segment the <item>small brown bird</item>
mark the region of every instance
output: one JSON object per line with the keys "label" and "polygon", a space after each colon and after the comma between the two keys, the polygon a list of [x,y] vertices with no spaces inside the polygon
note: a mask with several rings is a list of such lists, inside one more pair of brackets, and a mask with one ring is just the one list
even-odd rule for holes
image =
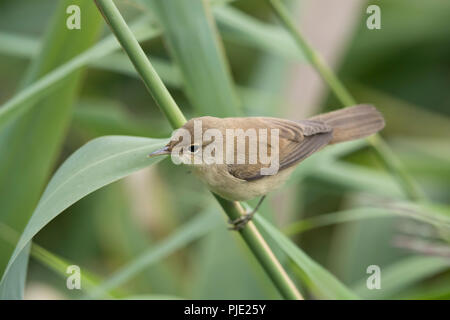
{"label": "small brown bird", "polygon": [[194,173],[207,184],[210,190],[228,200],[241,201],[261,197],[260,201],[253,211],[232,222],[234,230],[242,228],[252,217],[267,193],[282,185],[298,163],[327,145],[366,137],[380,131],[385,125],[383,116],[372,105],[358,105],[311,117],[307,120],[295,121],[266,117],[218,118],[208,116],[191,119],[181,128],[174,131],[171,141],[163,148],[154,152],[148,156],[172,154],[172,160],[185,163],[192,167]]}

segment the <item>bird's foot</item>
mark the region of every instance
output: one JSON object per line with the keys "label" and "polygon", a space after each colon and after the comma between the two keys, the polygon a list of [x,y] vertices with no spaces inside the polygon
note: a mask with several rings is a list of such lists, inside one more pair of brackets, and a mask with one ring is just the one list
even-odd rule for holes
{"label": "bird's foot", "polygon": [[234,220],[228,220],[228,222],[231,226],[228,227],[229,230],[232,230],[239,231],[246,226],[248,222],[252,219],[255,213],[255,210],[251,210],[253,211],[246,213],[238,218]]}
{"label": "bird's foot", "polygon": [[240,230],[247,225],[247,223],[251,220],[265,198],[267,196],[265,195],[260,198],[260,199],[257,204],[252,211],[246,213],[238,218],[234,220],[228,220],[229,224],[231,224],[231,226],[227,229],[238,231]]}

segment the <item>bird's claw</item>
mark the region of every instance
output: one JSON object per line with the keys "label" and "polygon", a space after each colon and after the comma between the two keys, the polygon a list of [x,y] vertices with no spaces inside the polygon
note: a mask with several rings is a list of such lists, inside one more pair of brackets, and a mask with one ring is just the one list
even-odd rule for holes
{"label": "bird's claw", "polygon": [[255,211],[251,211],[251,212],[245,214],[234,220],[229,219],[228,222],[228,223],[232,225],[227,228],[230,230],[238,231],[240,230],[246,226],[249,221],[253,218],[254,212]]}

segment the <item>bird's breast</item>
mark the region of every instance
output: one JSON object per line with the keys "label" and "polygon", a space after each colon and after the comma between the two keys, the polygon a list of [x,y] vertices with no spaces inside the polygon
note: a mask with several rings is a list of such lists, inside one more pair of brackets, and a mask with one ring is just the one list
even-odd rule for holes
{"label": "bird's breast", "polygon": [[203,182],[207,184],[210,190],[226,199],[234,201],[245,201],[262,196],[279,187],[286,181],[294,168],[288,168],[279,172],[275,175],[267,176],[257,180],[249,181],[239,179],[230,174],[226,164],[213,164],[205,166],[195,166],[193,171]]}

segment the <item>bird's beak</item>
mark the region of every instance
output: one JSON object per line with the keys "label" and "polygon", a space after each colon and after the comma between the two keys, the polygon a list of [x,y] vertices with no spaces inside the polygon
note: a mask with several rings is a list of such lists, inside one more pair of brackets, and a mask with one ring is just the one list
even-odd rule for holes
{"label": "bird's beak", "polygon": [[150,157],[162,155],[167,155],[171,153],[171,152],[168,146],[164,146],[164,147],[149,154],[148,157]]}

